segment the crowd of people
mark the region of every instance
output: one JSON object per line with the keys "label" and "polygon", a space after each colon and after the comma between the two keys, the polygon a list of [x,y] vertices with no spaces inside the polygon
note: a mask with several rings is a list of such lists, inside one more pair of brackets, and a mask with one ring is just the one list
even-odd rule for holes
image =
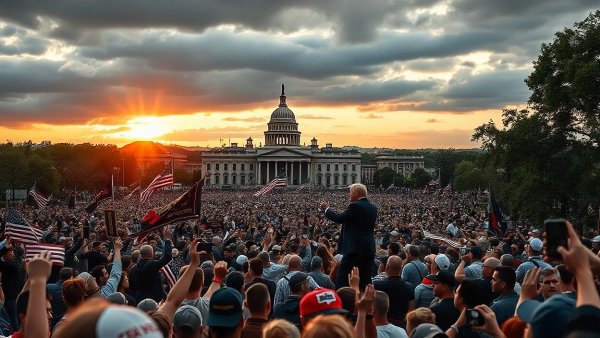
{"label": "crowd of people", "polygon": [[[590,233],[580,237],[568,223],[569,248],[559,248],[561,259],[550,259],[544,255],[546,243],[540,225],[514,222],[502,236],[489,233],[486,227],[488,195],[480,192],[443,194],[414,191],[368,193],[363,185],[353,185],[350,192],[281,189],[257,198],[250,192],[203,191],[201,217],[169,225],[148,235],[139,243],[131,235],[141,230],[141,222],[147,211],[167,204],[178,196],[171,192],[157,192],[144,204],[132,198],[105,201],[94,214],[86,214],[83,203],[74,209],[55,203],[41,210],[22,205],[14,206],[28,221],[45,231],[41,241],[66,247],[62,265],[51,265],[48,252],[25,260],[25,245],[5,235],[0,243],[0,337],[245,337],[357,337],[591,337],[600,335],[600,302],[597,278],[600,274],[600,236]],[[103,208],[115,209],[118,220],[118,237],[108,237],[103,218]],[[3,227],[8,209],[0,209]]]}

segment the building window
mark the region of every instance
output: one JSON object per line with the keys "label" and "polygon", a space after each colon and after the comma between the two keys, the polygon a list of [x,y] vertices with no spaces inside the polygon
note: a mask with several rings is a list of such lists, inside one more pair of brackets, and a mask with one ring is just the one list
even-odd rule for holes
{"label": "building window", "polygon": [[229,182],[228,183],[229,179],[228,181],[229,176],[228,175],[224,175],[223,178],[223,182],[224,184],[228,184]]}
{"label": "building window", "polygon": [[240,185],[245,185],[245,176],[243,175],[241,176],[240,177]]}
{"label": "building window", "polygon": [[348,184],[347,181],[347,176],[342,176],[342,181],[343,183],[341,184],[346,185]]}
{"label": "building window", "polygon": [[254,170],[254,165],[251,163],[249,166],[251,171]]}
{"label": "building window", "polygon": [[[329,172],[331,168],[330,169],[330,164],[327,164],[327,171]],[[329,185],[329,184],[328,183],[328,185]]]}
{"label": "building window", "polygon": [[[215,184],[218,184],[216,185],[220,184],[220,176],[216,175],[215,178]],[[218,167],[218,164],[217,165]]]}
{"label": "building window", "polygon": [[326,186],[328,187],[330,186],[331,178],[332,177],[328,176],[326,178]]}
{"label": "building window", "polygon": [[232,177],[232,183],[233,185],[237,184],[237,178],[234,174]]}
{"label": "building window", "polygon": [[226,162],[224,165],[224,170],[227,171],[228,169],[228,165]]}
{"label": "building window", "polygon": [[215,164],[215,168],[217,171],[220,170],[220,165],[221,164],[217,163]]}
{"label": "building window", "polygon": [[335,171],[339,171],[339,165],[337,164],[335,164]]}
{"label": "building window", "polygon": [[343,171],[347,171],[347,164],[343,164]]}
{"label": "building window", "polygon": [[211,165],[212,164],[208,163],[206,165],[206,170],[209,171],[211,170]]}
{"label": "building window", "polygon": [[356,165],[354,164],[352,164],[352,171],[356,171]]}
{"label": "building window", "polygon": [[241,165],[241,171],[245,171],[245,165],[243,162]]}
{"label": "building window", "polygon": [[356,183],[356,179],[355,176],[352,176],[351,180],[352,184],[355,184]]}
{"label": "building window", "polygon": [[334,185],[336,185],[336,187],[339,183],[339,178],[338,176],[334,176]]}
{"label": "building window", "polygon": [[232,166],[233,171],[236,171],[236,163],[233,163]]}
{"label": "building window", "polygon": [[318,171],[321,171],[322,169],[322,168],[321,164],[318,164],[317,167]]}
{"label": "building window", "polygon": [[319,186],[322,185],[322,176],[318,176],[317,179],[317,183]]}

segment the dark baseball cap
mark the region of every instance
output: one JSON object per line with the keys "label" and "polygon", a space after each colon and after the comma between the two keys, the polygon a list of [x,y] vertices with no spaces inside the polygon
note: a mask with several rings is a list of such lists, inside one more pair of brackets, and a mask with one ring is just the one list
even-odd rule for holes
{"label": "dark baseball cap", "polygon": [[288,279],[289,281],[290,290],[293,291],[298,291],[305,280],[307,280],[309,275],[305,272],[299,271],[294,274]]}
{"label": "dark baseball cap", "polygon": [[427,276],[428,279],[432,281],[439,282],[447,285],[451,287],[455,287],[456,281],[454,275],[447,271],[443,270],[439,270],[437,274],[431,274]]}
{"label": "dark baseball cap", "polygon": [[209,307],[209,311],[207,323],[208,326],[233,327],[239,325],[242,319],[242,296],[239,291],[229,287],[222,287],[213,294],[210,300]]}

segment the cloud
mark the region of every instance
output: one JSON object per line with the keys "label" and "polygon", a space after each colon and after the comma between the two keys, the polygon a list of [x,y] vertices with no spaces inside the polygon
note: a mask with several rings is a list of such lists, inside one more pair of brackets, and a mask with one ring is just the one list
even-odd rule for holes
{"label": "cloud", "polygon": [[331,120],[335,119],[333,117],[318,115],[309,114],[306,114],[297,116],[295,117],[299,120]]}
{"label": "cloud", "polygon": [[253,117],[243,118],[231,117],[230,117],[223,118],[223,121],[234,122],[266,122],[266,118],[264,117]]}
{"label": "cloud", "polygon": [[432,118],[428,119],[427,118],[426,123],[437,123],[442,122],[438,119]]}

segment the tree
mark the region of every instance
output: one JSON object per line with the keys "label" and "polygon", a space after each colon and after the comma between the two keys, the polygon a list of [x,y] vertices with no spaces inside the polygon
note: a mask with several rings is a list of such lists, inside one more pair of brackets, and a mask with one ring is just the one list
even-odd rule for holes
{"label": "tree", "polygon": [[477,128],[472,139],[482,141],[482,148],[489,151],[483,162],[484,171],[488,177],[492,190],[496,192],[513,217],[530,219],[539,224],[546,218],[556,216],[568,217],[578,223],[587,222],[591,226],[595,226],[586,214],[587,204],[597,206],[600,202],[600,152],[598,148],[600,140],[600,42],[600,11],[596,11],[582,22],[576,23],[574,29],[567,29],[557,33],[552,43],[542,45],[541,53],[534,65],[534,72],[525,80],[532,93],[529,99],[530,110],[504,110],[500,128],[492,121]]}
{"label": "tree", "polygon": [[391,185],[394,181],[394,177],[397,173],[392,169],[388,167],[384,167],[384,168],[376,170],[373,175],[373,179],[374,185],[378,187],[382,186],[382,187],[386,188]]}
{"label": "tree", "polygon": [[419,169],[415,169],[411,176],[411,177],[414,181],[415,187],[420,188],[424,187],[427,184],[431,181],[431,177],[424,169],[420,168],[417,168]]}
{"label": "tree", "polygon": [[453,188],[454,190],[459,192],[463,191],[474,190],[480,188],[485,185],[484,180],[483,174],[482,170],[478,168],[470,161],[462,161],[456,165],[454,173]]}
{"label": "tree", "polygon": [[9,145],[11,146],[3,146],[0,152],[0,179],[3,186],[13,191],[13,196],[10,198],[14,199],[14,189],[26,189],[27,179],[27,161],[23,147]]}

